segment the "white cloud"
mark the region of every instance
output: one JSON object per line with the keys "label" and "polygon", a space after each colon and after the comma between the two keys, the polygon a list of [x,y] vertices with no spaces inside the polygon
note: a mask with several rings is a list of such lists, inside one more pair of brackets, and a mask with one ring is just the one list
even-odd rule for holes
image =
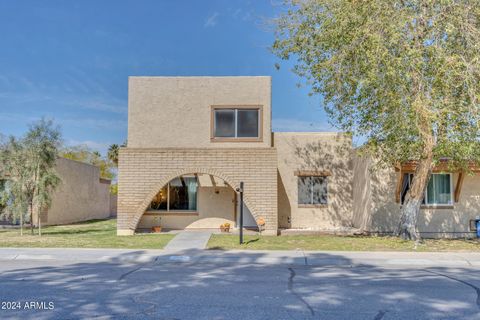
{"label": "white cloud", "polygon": [[280,132],[308,132],[310,131],[317,132],[325,131],[330,132],[336,130],[328,123],[316,120],[309,121],[294,119],[273,119],[272,122],[273,131]]}
{"label": "white cloud", "polygon": [[205,21],[204,26],[205,28],[210,27],[215,27],[217,24],[217,19],[219,15],[219,13],[218,12],[214,12],[213,14],[208,17]]}

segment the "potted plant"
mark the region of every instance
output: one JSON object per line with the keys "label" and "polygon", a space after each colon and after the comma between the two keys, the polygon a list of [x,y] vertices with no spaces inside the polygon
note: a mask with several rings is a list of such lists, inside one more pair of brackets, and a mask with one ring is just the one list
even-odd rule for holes
{"label": "potted plant", "polygon": [[161,224],[160,226],[161,217],[159,216],[155,216],[154,219],[154,226],[152,227],[152,231],[156,233],[157,233],[161,232],[162,228]]}
{"label": "potted plant", "polygon": [[220,228],[221,232],[226,232],[228,233],[230,229],[230,223],[225,223],[221,225],[220,224]]}

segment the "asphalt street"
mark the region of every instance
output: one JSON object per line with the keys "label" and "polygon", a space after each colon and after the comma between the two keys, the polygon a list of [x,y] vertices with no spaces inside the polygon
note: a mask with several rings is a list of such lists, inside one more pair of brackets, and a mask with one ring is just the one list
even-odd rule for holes
{"label": "asphalt street", "polygon": [[118,258],[102,260],[94,256],[77,261],[69,259],[52,259],[40,256],[30,259],[26,256],[19,260],[0,260],[0,319],[232,319],[368,319],[372,320],[389,319],[480,319],[480,270],[477,266],[405,265],[374,265],[349,263],[345,257],[337,257],[333,254],[324,254],[325,259],[341,258],[342,264],[310,265],[295,263],[261,263],[261,259],[244,261],[238,260],[210,262],[206,259],[199,261],[188,259],[186,255],[176,255],[139,261]]}

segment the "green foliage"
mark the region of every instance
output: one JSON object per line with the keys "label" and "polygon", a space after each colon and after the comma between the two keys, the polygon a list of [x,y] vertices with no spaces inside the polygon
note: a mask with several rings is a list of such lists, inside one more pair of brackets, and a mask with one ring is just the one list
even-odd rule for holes
{"label": "green foliage", "polygon": [[65,147],[60,151],[60,156],[69,159],[86,163],[91,164],[97,166],[100,170],[100,177],[106,179],[112,180],[115,176],[115,166],[113,162],[108,159],[104,157],[97,151],[91,150],[88,146],[82,145],[77,145],[79,146]]}
{"label": "green foliage", "polygon": [[116,165],[118,165],[118,160],[119,148],[118,144],[111,144],[108,150],[108,156],[109,160],[113,162]]}
{"label": "green foliage", "polygon": [[114,163],[116,167],[117,165],[118,167],[118,163],[119,151],[120,147],[127,147],[127,141],[125,141],[122,145],[114,144],[110,145],[108,151],[108,159]]}
{"label": "green foliage", "polygon": [[5,215],[9,215],[15,222],[18,218],[22,221],[26,218],[28,209],[42,210],[48,209],[51,204],[52,193],[59,184],[60,180],[55,170],[55,165],[61,140],[61,135],[59,129],[54,126],[52,121],[42,119],[32,124],[24,137],[20,138],[11,137],[8,141],[2,145],[2,149],[0,153],[0,162],[3,172],[3,176],[7,178],[4,190],[2,194],[3,202],[7,205],[3,213]]}
{"label": "green foliage", "polygon": [[110,193],[113,195],[117,195],[118,193],[118,183],[113,183],[112,185],[111,183],[110,189]]}
{"label": "green foliage", "polygon": [[480,162],[480,104],[480,8],[478,0],[428,0],[406,1],[382,0],[358,1],[350,0],[291,0],[286,2],[289,9],[275,21],[277,38],[271,50],[282,59],[294,58],[296,62],[294,70],[299,76],[306,78],[314,93],[323,94],[327,112],[335,126],[341,129],[368,138],[363,150],[379,157],[382,164],[390,165],[409,160],[421,160],[429,143],[433,140],[433,161],[437,162],[442,158],[449,158],[453,167],[466,168],[469,162]]}

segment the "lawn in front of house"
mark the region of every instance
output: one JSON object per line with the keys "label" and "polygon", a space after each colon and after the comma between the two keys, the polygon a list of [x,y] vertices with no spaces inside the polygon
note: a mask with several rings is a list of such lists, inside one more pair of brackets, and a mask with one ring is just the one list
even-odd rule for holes
{"label": "lawn in front of house", "polygon": [[425,252],[448,251],[480,251],[480,241],[476,240],[452,239],[426,239],[415,248],[415,244],[411,241],[405,241],[395,237],[363,236],[340,236],[318,235],[259,236],[251,235],[246,235],[244,238],[245,244],[240,245],[238,235],[226,235],[214,234],[210,239],[208,246],[209,249],[219,249],[223,250],[234,249],[267,250],[283,250],[342,251],[420,251]]}
{"label": "lawn in front of house", "polygon": [[42,228],[42,236],[35,235],[31,235],[30,229],[24,229],[24,235],[21,237],[19,229],[0,229],[0,247],[31,247],[54,248],[112,248],[135,249],[161,249],[175,236],[171,234],[140,234],[132,236],[116,236],[116,219],[108,220],[95,220],[74,224],[58,226],[50,226]]}

